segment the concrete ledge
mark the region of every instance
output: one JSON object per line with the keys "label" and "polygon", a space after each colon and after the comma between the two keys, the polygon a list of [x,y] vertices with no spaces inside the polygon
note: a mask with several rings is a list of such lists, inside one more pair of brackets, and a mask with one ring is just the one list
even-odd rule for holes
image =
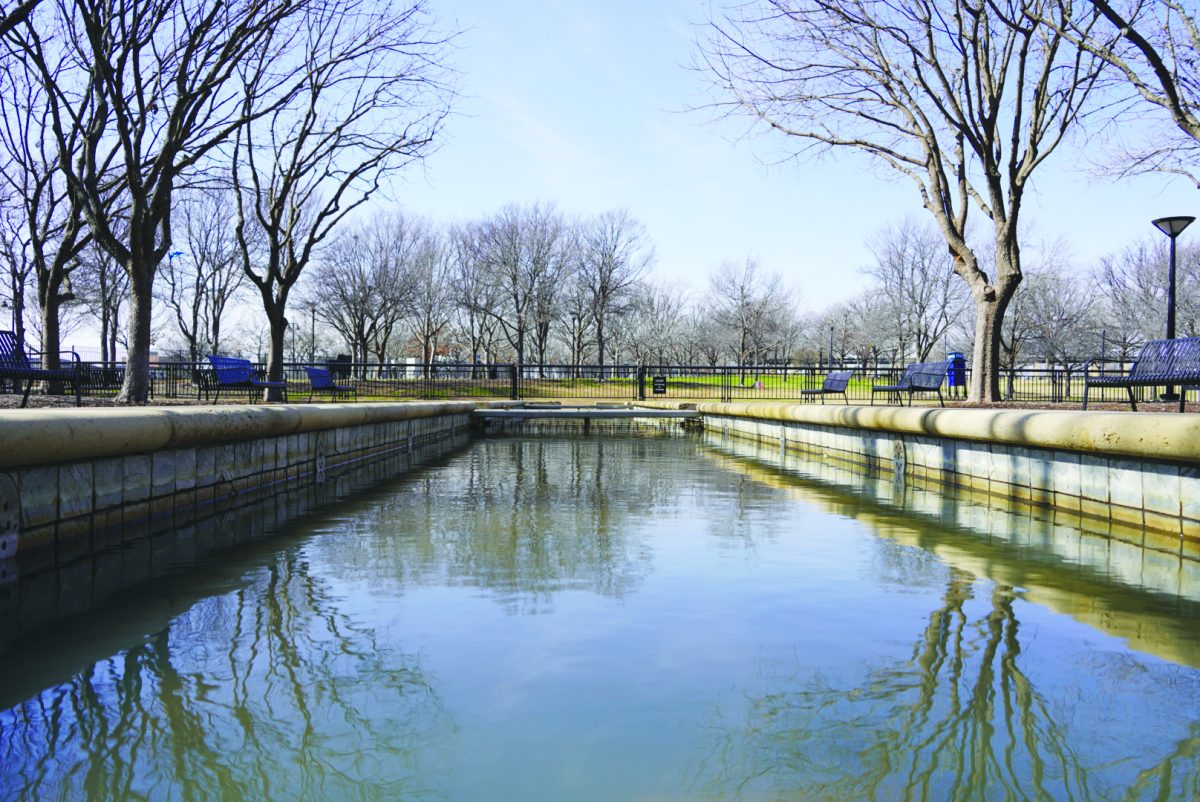
{"label": "concrete ledge", "polygon": [[704,401],[696,406],[702,414],[920,435],[1105,455],[1194,463],[1200,463],[1200,414],[966,409],[945,409],[817,405],[759,402],[721,403]]}
{"label": "concrete ledge", "polygon": [[461,402],[395,402],[354,404],[340,403],[246,407],[217,406],[140,408],[75,408],[0,411],[0,469],[23,467],[156,452],[164,449],[283,436],[289,434],[466,413],[492,404],[465,401]]}

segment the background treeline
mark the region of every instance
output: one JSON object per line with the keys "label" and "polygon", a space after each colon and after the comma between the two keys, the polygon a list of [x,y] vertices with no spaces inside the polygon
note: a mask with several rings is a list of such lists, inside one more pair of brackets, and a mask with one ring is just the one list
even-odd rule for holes
{"label": "background treeline", "polygon": [[[575,218],[547,204],[511,205],[484,219],[446,226],[404,211],[379,212],[346,225],[316,253],[289,306],[285,356],[297,362],[345,353],[358,362],[393,363],[399,360],[571,365],[638,364],[844,364],[886,366],[938,358],[946,351],[971,352],[971,309],[964,284],[955,278],[939,234],[917,219],[904,219],[875,233],[869,243],[875,261],[845,278],[864,287],[851,301],[808,313],[798,290],[752,259],[713,267],[697,291],[655,281],[653,243],[647,229],[626,210]],[[1167,240],[1150,236],[1089,266],[1077,266],[1061,241],[1028,248],[1027,274],[1004,321],[1002,348],[1004,365],[1077,365],[1103,355],[1113,361],[1133,359],[1142,341],[1162,336],[1166,289]],[[243,271],[230,218],[229,193],[196,191],[183,194],[175,213],[180,249],[165,263],[156,292],[156,341],[160,358],[198,361],[218,351],[265,360],[270,330],[255,304],[254,286]],[[71,298],[61,308],[67,331],[87,323],[103,332],[103,359],[123,351],[128,290],[124,272],[101,251],[85,248],[71,272]],[[1200,335],[1200,248],[1182,244],[1179,251],[1179,335]],[[10,274],[20,281],[18,249],[9,244],[4,249]]]}

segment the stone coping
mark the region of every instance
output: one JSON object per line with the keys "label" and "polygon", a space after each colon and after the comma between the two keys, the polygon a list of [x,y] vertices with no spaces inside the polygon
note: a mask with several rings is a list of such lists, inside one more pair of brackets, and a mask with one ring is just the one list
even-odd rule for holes
{"label": "stone coping", "polygon": [[0,410],[0,469],[147,453],[165,449],[278,436],[304,432],[465,413],[494,404],[487,402],[440,402],[319,403],[315,404],[260,406],[210,406]]}
{"label": "stone coping", "polygon": [[689,404],[662,401],[655,403],[647,401],[644,405],[657,408],[670,407],[696,407],[702,414],[882,431],[1030,447],[1200,464],[1200,414],[1000,409],[979,409],[802,404],[779,402],[704,402]]}

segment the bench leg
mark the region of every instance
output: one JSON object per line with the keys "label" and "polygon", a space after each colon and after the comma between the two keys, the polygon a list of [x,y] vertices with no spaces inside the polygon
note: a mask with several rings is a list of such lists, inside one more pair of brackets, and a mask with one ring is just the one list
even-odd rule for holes
{"label": "bench leg", "polygon": [[1085,382],[1085,387],[1082,406],[1082,410],[1087,410],[1088,398],[1090,387]]}
{"label": "bench leg", "polygon": [[940,405],[943,407],[945,406],[943,398],[939,388],[937,392],[937,393],[939,400]]}
{"label": "bench leg", "polygon": [[1126,387],[1127,392],[1131,405],[1132,411],[1137,411],[1136,402],[1132,387]]}
{"label": "bench leg", "polygon": [[73,387],[76,401],[75,406],[77,407],[81,407],[81,382],[80,378],[77,374],[73,380]]}
{"label": "bench leg", "polygon": [[[26,407],[32,388],[34,381],[28,378],[25,382],[25,389],[23,395],[21,406],[22,408]],[[15,383],[17,380],[13,379]]]}

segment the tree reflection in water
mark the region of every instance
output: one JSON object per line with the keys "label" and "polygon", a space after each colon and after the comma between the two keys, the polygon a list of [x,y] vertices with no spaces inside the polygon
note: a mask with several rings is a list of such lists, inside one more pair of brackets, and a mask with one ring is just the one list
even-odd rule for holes
{"label": "tree reflection in water", "polygon": [[1112,760],[1111,742],[1097,746],[1073,715],[1072,704],[1104,706],[1106,700],[1077,697],[1065,703],[1050,704],[1021,668],[1022,639],[1012,588],[992,584],[983,610],[970,605],[978,587],[965,572],[953,571],[945,588],[942,606],[934,610],[908,661],[870,669],[858,687],[805,672],[761,678],[773,690],[747,695],[737,713],[719,712],[716,739],[692,775],[692,789],[714,798],[925,800],[964,799],[1200,799],[1200,721],[1192,720],[1184,737],[1172,741],[1169,727],[1150,721],[1129,721],[1126,730],[1131,739],[1114,753],[1126,755],[1139,748],[1158,757]]}
{"label": "tree reflection in water", "polygon": [[301,552],[287,551],[253,574],[244,588],[204,599],[159,632],[0,715],[0,797],[4,799],[281,799],[392,798],[431,791],[416,782],[418,759],[429,743],[445,742],[454,729],[418,659],[377,641],[372,632],[338,611],[324,586],[313,578]]}
{"label": "tree reflection in water", "polygon": [[442,585],[478,587],[510,613],[547,613],[553,611],[556,593],[576,589],[618,599],[636,590],[652,569],[652,553],[645,534],[634,525],[653,517],[659,505],[673,502],[680,492],[679,478],[671,473],[630,472],[631,455],[642,461],[658,451],[650,444],[627,439],[604,441],[523,440],[514,438],[484,441],[446,469],[419,475],[387,489],[377,500],[338,522],[339,531],[352,536],[323,539],[313,545],[342,580],[371,582],[373,592],[402,595],[416,588]]}

